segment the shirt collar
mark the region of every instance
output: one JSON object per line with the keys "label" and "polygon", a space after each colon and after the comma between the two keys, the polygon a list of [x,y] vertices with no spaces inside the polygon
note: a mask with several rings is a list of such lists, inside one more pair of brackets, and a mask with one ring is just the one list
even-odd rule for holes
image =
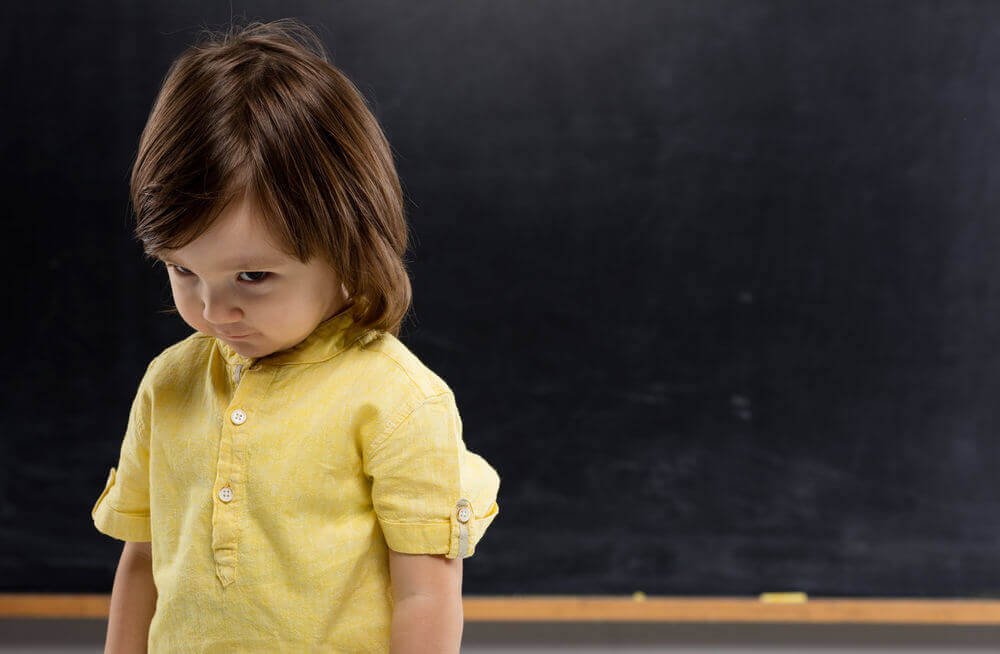
{"label": "shirt collar", "polygon": [[353,302],[329,318],[319,323],[307,337],[294,346],[263,357],[248,357],[237,352],[229,344],[217,337],[213,337],[217,348],[229,365],[238,364],[249,366],[258,361],[268,365],[283,365],[299,363],[313,363],[329,359],[357,343],[363,345],[378,337],[379,333],[375,330],[358,328],[351,310],[353,306]]}

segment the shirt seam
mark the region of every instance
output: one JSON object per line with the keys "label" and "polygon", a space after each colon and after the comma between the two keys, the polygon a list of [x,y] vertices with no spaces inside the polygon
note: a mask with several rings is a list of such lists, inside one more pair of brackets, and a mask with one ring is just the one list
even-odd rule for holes
{"label": "shirt seam", "polygon": [[436,521],[406,521],[390,520],[382,518],[379,518],[379,522],[398,525],[437,525],[450,523],[450,518],[443,518]]}
{"label": "shirt seam", "polygon": [[[417,382],[402,363],[384,351],[379,350],[378,353],[384,356],[394,363],[407,377],[413,385],[415,387],[419,390],[421,390],[420,384]],[[443,391],[446,393],[450,391]]]}
{"label": "shirt seam", "polygon": [[[403,521],[387,519],[380,517],[378,518],[379,522],[400,525],[437,525],[451,523],[451,516],[434,521]],[[476,521],[482,521],[493,516],[480,516],[472,515],[469,520],[469,522]]]}
{"label": "shirt seam", "polygon": [[134,516],[147,517],[151,516],[150,512],[146,511],[142,511],[138,512],[134,511],[125,511],[116,507],[110,500],[109,498],[106,498],[105,501],[109,508],[120,514]]}
{"label": "shirt seam", "polygon": [[[141,405],[136,413],[136,419],[138,423],[140,431],[140,435],[145,441],[144,445],[148,448],[151,447],[151,434],[148,428],[148,423],[144,420],[142,415],[143,411]],[[153,389],[153,379],[150,377],[148,384],[141,384],[140,393],[152,393]],[[151,375],[153,366],[158,360],[162,354],[153,358],[147,366],[143,376]],[[151,400],[148,405],[149,412],[154,408]],[[143,443],[141,438],[140,443]]]}
{"label": "shirt seam", "polygon": [[388,422],[384,432],[380,437],[373,441],[369,448],[369,459],[376,456],[384,446],[385,442],[419,409],[430,402],[437,400],[449,395],[453,395],[452,391],[448,390],[440,393],[422,398],[421,401],[404,413],[401,412]]}

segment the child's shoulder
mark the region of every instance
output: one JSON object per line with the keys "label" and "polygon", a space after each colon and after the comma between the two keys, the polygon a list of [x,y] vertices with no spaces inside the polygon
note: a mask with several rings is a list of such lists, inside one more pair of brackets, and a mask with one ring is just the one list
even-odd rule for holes
{"label": "child's shoulder", "polygon": [[354,350],[354,356],[363,361],[368,374],[373,374],[391,385],[396,385],[398,392],[408,392],[424,398],[452,391],[444,379],[434,371],[400,340],[391,333],[381,332],[379,337]]}
{"label": "child's shoulder", "polygon": [[211,346],[210,342],[206,343],[205,339],[197,338],[202,334],[195,332],[184,339],[168,346],[150,360],[140,382],[140,393],[156,390],[159,391],[170,385],[183,385],[187,380],[182,378],[182,374],[197,371],[199,367],[197,363],[206,356],[206,348]]}
{"label": "child's shoulder", "polygon": [[164,348],[151,362],[151,367],[163,372],[170,370],[195,370],[198,364],[206,361],[214,345],[214,338],[200,332],[193,332],[186,337]]}

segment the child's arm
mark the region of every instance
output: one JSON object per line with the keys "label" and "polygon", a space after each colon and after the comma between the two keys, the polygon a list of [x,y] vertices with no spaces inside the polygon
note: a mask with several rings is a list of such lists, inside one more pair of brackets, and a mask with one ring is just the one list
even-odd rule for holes
{"label": "child's arm", "polygon": [[126,541],[116,572],[111,597],[105,654],[137,654],[147,652],[148,630],[156,607],[157,593],[152,573],[151,543]]}
{"label": "child's arm", "polygon": [[391,583],[394,602],[391,630],[390,654],[459,654],[464,620],[462,598],[462,558],[448,559],[444,555],[410,554],[402,553],[389,549]]}

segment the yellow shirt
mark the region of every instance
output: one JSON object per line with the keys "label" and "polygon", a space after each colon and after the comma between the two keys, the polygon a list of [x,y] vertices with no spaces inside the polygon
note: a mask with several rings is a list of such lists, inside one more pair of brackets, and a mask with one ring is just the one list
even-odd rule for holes
{"label": "yellow shirt", "polygon": [[220,652],[388,652],[393,604],[387,550],[467,558],[498,513],[499,474],[484,459],[466,448],[453,391],[392,334],[372,331],[346,336],[353,319],[345,310],[319,324],[311,335],[294,347],[260,358],[244,357],[218,338],[197,332],[165,349],[149,363],[132,404],[119,458],[93,508],[92,517],[98,531],[124,541],[151,541],[153,574],[158,596],[148,638],[149,653]]}

